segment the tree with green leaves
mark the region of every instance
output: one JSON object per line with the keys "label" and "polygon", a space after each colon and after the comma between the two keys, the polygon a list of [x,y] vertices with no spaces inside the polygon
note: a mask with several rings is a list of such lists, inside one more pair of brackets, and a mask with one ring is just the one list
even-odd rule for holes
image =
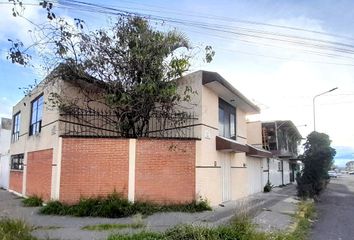
{"label": "tree with green leaves", "polygon": [[[69,80],[73,83],[84,82],[99,86],[99,90],[92,88],[81,88],[82,93],[87,99],[85,109],[96,110],[93,106],[103,106],[113,113],[117,129],[126,137],[137,137],[146,136],[149,131],[149,121],[153,118],[160,118],[178,122],[182,121],[185,113],[180,106],[182,102],[189,101],[193,90],[187,85],[183,92],[178,88],[176,80],[189,70],[191,60],[195,54],[186,36],[174,30],[165,32],[151,26],[148,20],[139,16],[121,15],[111,27],[88,31],[83,20],[75,19],[75,25],[62,18],[58,18],[52,11],[53,5],[45,1],[41,4],[48,12],[48,23],[36,27],[32,32],[37,40],[30,46],[43,49],[40,55],[49,71],[55,69],[55,77]],[[12,44],[8,57],[12,62],[26,66],[31,61],[30,48],[25,48],[21,42],[9,40]],[[53,102],[59,104],[62,110],[68,111],[81,107],[64,95],[52,95]],[[210,62],[215,54],[211,47],[205,47],[206,55],[206,61]],[[15,0],[14,6],[20,6],[21,1]],[[19,12],[14,8],[14,17],[19,16]],[[181,117],[176,118],[176,114]]]}
{"label": "tree with green leaves", "polygon": [[328,173],[333,163],[333,159],[336,153],[335,149],[331,148],[331,141],[327,134],[321,133],[314,131],[308,135],[307,139],[304,145],[304,153],[300,157],[304,165],[304,168],[301,175],[297,177],[298,188],[298,195],[302,197],[317,197],[325,188],[329,178]]}

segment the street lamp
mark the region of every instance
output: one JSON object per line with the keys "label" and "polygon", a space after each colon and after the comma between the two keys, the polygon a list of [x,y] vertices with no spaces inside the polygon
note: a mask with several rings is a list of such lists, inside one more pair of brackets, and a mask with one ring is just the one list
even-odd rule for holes
{"label": "street lamp", "polygon": [[313,117],[314,127],[314,131],[316,131],[316,118],[315,113],[316,115],[315,106],[315,99],[320,96],[326,94],[335,90],[339,88],[337,87],[336,87],[332,89],[316,95],[313,98]]}

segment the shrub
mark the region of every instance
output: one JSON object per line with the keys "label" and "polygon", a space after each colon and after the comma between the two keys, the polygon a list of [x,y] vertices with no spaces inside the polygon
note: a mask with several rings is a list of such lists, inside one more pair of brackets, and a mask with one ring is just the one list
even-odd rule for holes
{"label": "shrub", "polygon": [[39,197],[35,195],[33,196],[31,196],[22,200],[23,205],[26,207],[33,207],[42,206],[43,202],[43,200]]}
{"label": "shrub", "polygon": [[51,215],[68,215],[69,206],[65,205],[58,201],[52,201],[50,202],[49,202],[44,206],[41,208],[39,212],[42,214]]}
{"label": "shrub", "polygon": [[163,205],[147,202],[138,202],[132,203],[119,194],[113,193],[104,198],[103,197],[93,198],[82,198],[77,204],[69,205],[64,204],[58,201],[54,201],[47,203],[47,205],[41,208],[40,213],[52,215],[71,215],[80,217],[85,216],[100,217],[117,218],[129,216],[139,213],[145,215],[150,215],[157,212],[171,212],[175,211],[180,212],[199,212],[208,210],[212,210],[207,201],[203,200],[193,202],[185,204],[177,204]]}
{"label": "shrub", "polygon": [[273,185],[271,185],[270,181],[267,181],[267,183],[264,187],[264,192],[266,193],[271,191],[273,187]]}
{"label": "shrub", "polygon": [[8,218],[4,219],[0,219],[0,239],[5,240],[36,240],[36,238],[32,236],[31,235],[32,228],[26,225],[23,221],[18,220],[6,219]]}

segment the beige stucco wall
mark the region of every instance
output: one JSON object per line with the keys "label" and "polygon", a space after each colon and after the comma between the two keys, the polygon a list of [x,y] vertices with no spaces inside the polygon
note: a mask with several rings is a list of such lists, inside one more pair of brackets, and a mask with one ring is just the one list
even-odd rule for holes
{"label": "beige stucco wall", "polygon": [[245,112],[238,108],[236,108],[237,112],[236,111],[237,121],[237,133],[236,131],[237,137],[237,141],[241,143],[246,144],[247,142],[247,129],[246,114]]}
{"label": "beige stucco wall", "polygon": [[256,121],[254,122],[247,122],[247,143],[253,145],[255,145],[261,147],[262,145],[262,125],[260,121]]}
{"label": "beige stucco wall", "polygon": [[[216,206],[222,202],[223,171],[221,161],[230,161],[230,190],[231,199],[234,200],[245,197],[249,194],[249,189],[247,163],[247,158],[245,153],[225,153],[216,150],[216,138],[219,134],[218,127],[219,96],[209,88],[201,85],[201,100],[200,107],[197,108],[201,116],[200,120],[201,140],[197,142],[196,153],[196,192],[198,196],[208,199],[212,206]],[[237,141],[241,143],[247,143],[247,132],[246,113],[240,109],[236,107],[236,115],[237,119],[236,126]],[[194,80],[198,81],[196,78]]]}
{"label": "beige stucco wall", "polygon": [[[57,185],[56,178],[57,173],[58,153],[59,125],[58,121],[59,115],[58,109],[54,107],[51,101],[51,93],[58,92],[59,86],[59,81],[53,81],[49,82],[41,82],[30,94],[26,96],[18,103],[13,108],[13,116],[19,112],[20,112],[20,136],[18,141],[11,143],[10,150],[11,155],[24,153],[23,190],[22,194],[25,195],[26,189],[27,157],[27,153],[29,152],[53,148],[52,185],[52,197],[55,197],[55,186]],[[35,135],[29,136],[29,131],[31,115],[32,101],[40,95],[43,94],[44,101],[42,117],[42,125],[41,132]]]}

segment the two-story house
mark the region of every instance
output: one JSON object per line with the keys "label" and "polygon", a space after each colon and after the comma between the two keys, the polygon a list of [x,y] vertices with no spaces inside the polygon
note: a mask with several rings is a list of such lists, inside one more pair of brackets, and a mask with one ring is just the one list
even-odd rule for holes
{"label": "two-story house", "polygon": [[[45,200],[56,199],[66,202],[73,202],[84,196],[106,195],[114,191],[120,192],[131,201],[141,200],[159,202],[189,202],[201,197],[208,199],[212,205],[231,200],[237,199],[262,190],[265,182],[262,176],[264,158],[272,156],[270,152],[248,142],[247,115],[258,114],[261,110],[216,72],[197,71],[177,80],[179,87],[190,86],[197,94],[193,95],[188,109],[196,118],[192,123],[188,121],[183,127],[187,129],[185,136],[170,134],[155,135],[145,138],[132,139],[124,138],[114,133],[112,129],[98,129],[94,124],[99,124],[101,115],[82,114],[93,121],[89,124],[85,121],[69,121],[61,111],[50,103],[52,92],[67,97],[81,98],[77,86],[70,81],[59,78],[52,80],[50,85],[45,81],[13,107],[13,120],[18,122],[12,133],[11,156],[10,189],[22,195],[39,195]],[[78,131],[72,131],[78,128],[89,130],[83,134]],[[261,132],[258,128],[258,137],[261,137]]]}
{"label": "two-story house", "polygon": [[296,172],[298,169],[297,159],[298,155],[298,147],[302,138],[302,137],[298,130],[292,121],[288,120],[284,121],[281,120],[277,121],[262,122],[262,142],[263,148],[273,153],[273,158],[269,159],[264,165],[264,174],[268,176],[269,181],[275,186],[287,184],[294,181],[296,176]]}

